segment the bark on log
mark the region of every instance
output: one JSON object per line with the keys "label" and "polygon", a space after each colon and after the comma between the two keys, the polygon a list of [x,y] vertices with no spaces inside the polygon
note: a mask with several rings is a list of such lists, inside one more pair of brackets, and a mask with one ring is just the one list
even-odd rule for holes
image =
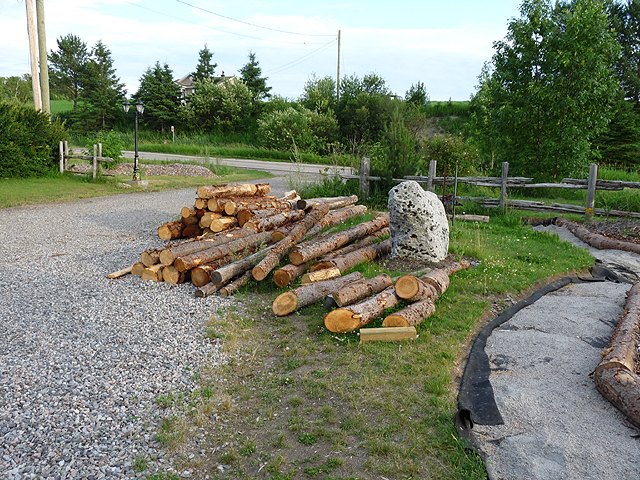
{"label": "bark on log", "polygon": [[272,309],[275,315],[280,316],[288,315],[296,310],[310,305],[321,299],[329,293],[338,289],[350,283],[363,280],[364,276],[359,272],[354,272],[346,276],[334,279],[299,287],[288,292],[282,294],[276,298],[272,306]]}
{"label": "bark on log", "polygon": [[176,284],[181,284],[189,280],[190,276],[189,277],[190,272],[180,272],[172,265],[165,267],[162,271],[162,278],[165,283]]}
{"label": "bark on log", "polygon": [[298,266],[291,264],[285,266],[273,272],[273,278],[274,282],[277,286],[282,288],[287,286],[297,278],[305,273],[307,269],[308,265],[304,264]]}
{"label": "bark on log", "polygon": [[199,220],[199,226],[202,228],[209,228],[212,222],[217,219],[222,218],[223,214],[219,212],[215,212],[207,211],[209,212],[205,212]]}
{"label": "bark on log", "polygon": [[314,265],[313,272],[320,271],[324,269],[338,268],[341,273],[349,270],[356,265],[370,261],[378,257],[382,257],[391,253],[391,238],[372,245],[366,246],[345,255],[341,255]]}
{"label": "bark on log", "polygon": [[368,222],[361,223],[341,232],[338,232],[325,238],[316,240],[312,240],[296,246],[291,252],[289,256],[292,263],[296,265],[302,264],[329,252],[381,229],[389,225],[389,214],[386,213]]}
{"label": "bark on log", "polygon": [[142,262],[137,262],[139,263],[134,264],[132,268],[131,274],[137,276],[141,276],[144,271],[146,267]]}
{"label": "bark on log", "polygon": [[159,257],[160,253],[160,249],[155,249],[151,248],[153,249],[148,249],[141,253],[141,261],[146,267],[154,265],[160,262]]}
{"label": "bark on log", "polygon": [[418,278],[412,275],[404,275],[398,279],[395,286],[397,294],[402,298],[411,302],[419,301],[424,298],[429,298],[434,301],[442,295],[447,290],[450,283],[449,276],[461,270],[469,268],[470,264],[465,260],[461,260],[448,263],[441,268],[435,269]]}
{"label": "bark on log", "polygon": [[134,265],[127,267],[118,271],[111,273],[107,275],[107,278],[112,279],[120,278],[121,277],[127,274],[131,274],[133,269]]}
{"label": "bark on log", "polygon": [[383,327],[401,327],[416,326],[422,322],[426,318],[435,313],[436,309],[432,299],[426,298],[415,302],[405,308],[386,317],[383,321]]}
{"label": "bark on log", "polygon": [[252,278],[251,272],[247,271],[242,275],[225,286],[219,289],[219,294],[223,296],[227,296],[233,294],[244,285]]}
{"label": "bark on log", "polygon": [[336,333],[345,333],[353,331],[364,326],[383,314],[385,309],[393,307],[400,301],[400,297],[397,296],[393,287],[389,287],[383,291],[363,302],[334,310],[326,314],[324,320],[325,327],[330,331]]}
{"label": "bark on log", "polygon": [[[390,229],[386,227],[378,231],[361,239],[356,242],[330,252],[318,260],[318,263],[320,263],[341,255],[345,255],[364,247],[373,244],[378,240],[390,234]],[[312,266],[311,270],[312,272],[319,267]]]}
{"label": "bark on log", "polygon": [[313,209],[301,220],[296,225],[287,236],[276,244],[267,254],[260,263],[255,266],[252,271],[253,277],[259,281],[263,280],[280,262],[284,257],[304,236],[307,231],[324,217],[328,211],[327,205],[320,205]]}
{"label": "bark on log", "polygon": [[338,268],[329,268],[302,275],[301,285],[307,285],[321,281],[329,280],[335,278],[339,277],[343,274]]}
{"label": "bark on log", "polygon": [[217,291],[218,287],[219,286],[213,283],[209,283],[195,290],[195,297],[200,298],[204,298],[213,294]]}
{"label": "bark on log", "polygon": [[224,203],[224,212],[228,215],[235,215],[242,209],[248,209],[253,210],[271,208],[277,208],[283,210],[289,210],[296,207],[296,202],[289,200],[282,200],[272,196],[267,197],[233,198]]}
{"label": "bark on log", "polygon": [[235,277],[239,276],[247,271],[252,269],[266,254],[273,246],[256,251],[254,254],[226,265],[218,269],[211,274],[211,282],[218,284],[223,284]]}
{"label": "bark on log", "polygon": [[640,379],[637,373],[638,369],[636,361],[637,344],[640,333],[640,283],[636,283],[627,293],[627,300],[624,313],[620,319],[610,341],[609,347],[602,352],[602,360],[594,371],[594,381],[597,389],[612,404],[631,419],[636,425],[640,425]]}
{"label": "bark on log", "polygon": [[254,253],[258,247],[253,247],[243,250],[241,253],[228,255],[208,263],[195,267],[190,270],[192,283],[197,287],[204,285],[211,281],[211,275],[217,270],[223,267],[239,260],[239,256],[245,257],[246,255]]}
{"label": "bark on log", "polygon": [[142,280],[150,280],[158,282],[162,282],[163,280],[162,272],[165,266],[162,264],[156,264],[145,268],[142,274]]}
{"label": "bark on log", "polygon": [[210,228],[212,231],[217,233],[222,231],[231,229],[237,226],[238,224],[237,218],[233,217],[222,217],[212,221]]}
{"label": "bark on log", "polygon": [[203,238],[199,240],[192,240],[179,244],[167,247],[160,252],[160,262],[166,265],[171,265],[176,258],[208,249],[218,245],[229,243],[238,238],[242,238],[257,233],[251,229],[239,229],[227,232],[223,232]]}
{"label": "bark on log", "polygon": [[[381,292],[391,286],[393,282],[391,277],[388,274],[384,273],[372,278],[348,285],[334,292],[330,295],[335,306],[340,307],[344,307],[358,302],[374,294]],[[325,308],[328,306],[325,301]]]}
{"label": "bark on log", "polygon": [[322,197],[303,200],[298,200],[297,205],[297,209],[307,209],[319,204],[325,204],[329,205],[330,210],[341,208],[357,203],[358,199],[357,194],[352,196],[332,197]]}
{"label": "bark on log", "polygon": [[367,211],[367,207],[363,205],[352,205],[354,206],[345,207],[340,209],[332,210],[322,219],[322,221],[307,232],[305,239],[311,238],[322,231],[325,228],[339,224],[349,219],[363,214]]}
{"label": "bark on log", "polygon": [[574,222],[569,221],[561,216],[560,218],[556,219],[556,225],[565,226],[578,238],[591,246],[598,249],[613,249],[631,252],[640,254],[640,245],[634,243],[621,241],[613,239],[591,232],[585,228]]}
{"label": "bark on log", "polygon": [[199,198],[205,198],[207,199],[219,197],[244,196],[260,196],[265,195],[271,191],[270,187],[268,183],[261,184],[246,184],[226,185],[202,186],[197,188],[197,194]]}
{"label": "bark on log", "polygon": [[244,207],[239,209],[236,215],[237,219],[238,217],[239,226],[243,227],[246,222],[253,220],[260,220],[276,214],[282,213],[282,209],[273,208],[259,209],[249,209]]}
{"label": "bark on log", "polygon": [[181,237],[183,229],[185,228],[184,224],[180,221],[175,221],[166,223],[158,228],[158,235],[160,239],[165,240],[173,240]]}
{"label": "bark on log", "polygon": [[304,210],[289,210],[291,211],[286,211],[258,220],[250,220],[243,225],[247,228],[251,228],[257,231],[273,230],[285,224],[295,222],[301,220],[305,215]]}
{"label": "bark on log", "polygon": [[173,262],[178,270],[182,272],[203,264],[208,263],[225,256],[234,254],[243,250],[258,246],[261,244],[268,244],[271,240],[271,233],[265,232],[237,239],[231,242],[213,247],[203,251],[180,257]]}

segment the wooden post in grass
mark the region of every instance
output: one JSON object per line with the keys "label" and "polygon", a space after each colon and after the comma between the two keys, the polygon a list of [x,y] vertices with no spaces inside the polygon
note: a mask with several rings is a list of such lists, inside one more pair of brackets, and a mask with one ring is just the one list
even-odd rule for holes
{"label": "wooden post in grass", "polygon": [[360,190],[361,198],[366,200],[369,195],[369,185],[370,163],[370,158],[362,157],[361,161],[360,174]]}
{"label": "wooden post in grass", "polygon": [[436,174],[436,168],[437,164],[436,160],[431,160],[429,164],[429,171],[427,181],[427,191],[433,192],[434,190],[434,181]]}
{"label": "wooden post in grass", "polygon": [[95,143],[93,146],[93,169],[92,176],[93,180],[95,180],[97,176],[97,146]]}
{"label": "wooden post in grass", "polygon": [[593,218],[593,212],[595,203],[596,187],[598,172],[598,165],[592,162],[590,165],[588,183],[587,197],[585,213],[585,221],[591,221]]}
{"label": "wooden post in grass", "polygon": [[68,167],[68,160],[70,153],[70,151],[68,141],[64,141],[64,156],[65,154],[64,163],[64,169],[66,170]]}
{"label": "wooden post in grass", "polygon": [[509,164],[508,162],[502,162],[501,188],[501,193],[499,203],[499,208],[504,212],[506,208],[507,198],[507,183]]}
{"label": "wooden post in grass", "polygon": [[60,173],[63,174],[64,172],[64,145],[63,141],[59,141],[59,158],[60,166],[59,164]]}

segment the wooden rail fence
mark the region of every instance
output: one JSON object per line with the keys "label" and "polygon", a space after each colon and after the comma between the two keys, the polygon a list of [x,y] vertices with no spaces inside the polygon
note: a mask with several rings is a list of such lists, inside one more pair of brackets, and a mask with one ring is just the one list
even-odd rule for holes
{"label": "wooden rail fence", "polygon": [[102,144],[100,143],[93,145],[93,155],[76,155],[72,154],[67,141],[61,142],[59,144],[59,149],[60,173],[63,173],[68,170],[68,159],[74,159],[87,160],[92,161],[92,178],[96,180],[99,166],[102,162],[113,162],[112,158],[102,156]]}
{"label": "wooden rail fence", "polygon": [[[570,213],[585,214],[586,220],[591,220],[594,214],[622,217],[640,218],[640,213],[606,209],[594,208],[596,190],[619,191],[626,188],[635,189],[640,189],[640,182],[597,180],[598,165],[591,163],[588,179],[563,178],[560,183],[529,183],[534,179],[527,177],[508,177],[509,162],[502,162],[502,177],[439,177],[435,176],[437,161],[431,160],[429,167],[429,176],[408,176],[391,180],[397,184],[411,179],[426,186],[428,191],[433,192],[435,186],[449,185],[454,186],[456,182],[476,186],[500,188],[500,198],[486,197],[471,197],[457,196],[455,200],[476,202],[488,208],[508,208],[559,213]],[[544,188],[583,189],[587,190],[586,206],[553,203],[549,205],[539,201],[515,200],[508,199],[507,192],[509,188]],[[346,174],[340,174],[341,179],[358,179],[360,183],[360,191],[364,198],[369,195],[369,181],[380,181],[384,178],[369,175],[370,167],[370,160],[366,157],[361,160],[360,175]]]}

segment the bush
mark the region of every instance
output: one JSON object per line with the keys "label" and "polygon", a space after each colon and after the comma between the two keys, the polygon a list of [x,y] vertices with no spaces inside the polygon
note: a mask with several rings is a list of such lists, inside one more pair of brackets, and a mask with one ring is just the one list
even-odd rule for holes
{"label": "bush", "polygon": [[291,150],[294,143],[301,152],[309,153],[324,154],[328,153],[329,144],[333,142],[337,134],[338,128],[336,117],[332,112],[320,113],[305,108],[297,109],[290,107],[283,111],[274,111],[265,115],[258,120],[259,132],[265,147],[283,151]]}
{"label": "bush", "polygon": [[67,139],[67,131],[58,120],[51,122],[49,115],[29,107],[14,104],[0,103],[0,177],[7,178],[45,176],[58,167],[59,142]]}
{"label": "bush", "polygon": [[442,176],[446,168],[447,176],[454,176],[456,163],[459,166],[458,175],[464,175],[472,173],[479,166],[479,154],[478,149],[466,142],[461,135],[455,136],[448,135],[446,136],[437,136],[429,140],[423,142],[423,152],[422,157],[417,166],[419,175],[428,175],[430,160],[437,160],[437,170]]}
{"label": "bush", "polygon": [[[94,136],[90,136],[86,139],[86,143],[85,145],[89,155],[93,155],[93,145],[96,144],[102,143],[102,157],[111,157],[114,161],[113,163],[119,163],[122,159],[122,152],[125,147],[125,144],[120,135],[116,134],[113,130],[108,132],[102,131],[97,132]],[[104,168],[110,168],[114,165],[110,162],[105,162],[103,165]]]}

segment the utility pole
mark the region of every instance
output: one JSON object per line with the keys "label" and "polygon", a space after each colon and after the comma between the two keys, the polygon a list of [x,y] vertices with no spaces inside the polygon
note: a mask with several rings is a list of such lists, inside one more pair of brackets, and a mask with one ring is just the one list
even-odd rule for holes
{"label": "utility pole", "polygon": [[341,74],[340,69],[340,65],[341,43],[341,32],[339,29],[338,34],[338,51],[337,72],[337,83],[336,81],[337,89],[337,100],[339,103],[340,97],[340,78]]}
{"label": "utility pole", "polygon": [[33,0],[25,0],[27,16],[27,22],[29,41],[30,58],[32,78],[32,86],[35,110],[42,110],[42,98],[40,88],[38,65],[38,52],[36,42],[37,36],[35,14],[33,4]]}
{"label": "utility pole", "polygon": [[42,108],[44,112],[51,113],[50,102],[49,79],[47,56],[46,39],[44,13],[44,7],[43,0],[36,0],[37,32],[38,42],[40,77],[40,82],[42,102]]}

